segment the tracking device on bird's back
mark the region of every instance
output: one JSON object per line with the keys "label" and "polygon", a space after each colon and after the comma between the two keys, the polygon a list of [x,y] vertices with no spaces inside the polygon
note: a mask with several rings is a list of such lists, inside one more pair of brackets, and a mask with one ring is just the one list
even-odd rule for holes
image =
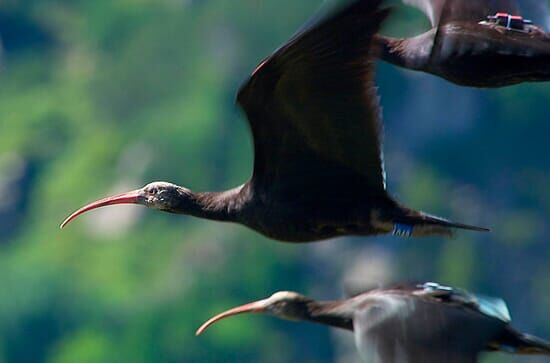
{"label": "tracking device on bird's back", "polygon": [[[528,32],[529,30],[524,25],[531,25],[533,21],[525,19],[521,16],[517,16],[506,13],[497,13],[494,15],[486,17],[488,18],[490,24],[495,24],[504,27],[508,30],[511,30],[523,32]],[[486,23],[485,21],[482,21],[481,24]]]}

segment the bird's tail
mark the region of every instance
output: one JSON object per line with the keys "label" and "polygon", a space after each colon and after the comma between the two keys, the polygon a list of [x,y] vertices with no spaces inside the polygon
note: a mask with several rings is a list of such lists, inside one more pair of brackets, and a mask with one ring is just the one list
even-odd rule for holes
{"label": "bird's tail", "polygon": [[491,345],[490,349],[497,350],[517,354],[540,355],[546,355],[550,356],[550,342],[540,338],[527,334],[519,332],[511,328],[508,328],[503,336],[498,341]]}
{"label": "bird's tail", "polygon": [[403,209],[403,214],[392,218],[393,225],[393,229],[392,233],[395,235],[408,237],[409,236],[418,236],[443,235],[452,236],[455,229],[470,230],[472,231],[485,232],[491,231],[489,229],[460,223],[452,222],[448,220],[421,212],[414,211],[407,209]]}

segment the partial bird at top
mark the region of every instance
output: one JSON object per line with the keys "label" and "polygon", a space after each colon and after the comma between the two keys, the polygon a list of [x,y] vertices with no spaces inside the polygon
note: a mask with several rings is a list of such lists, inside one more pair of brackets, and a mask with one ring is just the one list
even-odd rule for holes
{"label": "partial bird at top", "polygon": [[346,235],[370,235],[390,233],[407,236],[446,235],[454,228],[482,231],[486,229],[451,222],[403,207],[387,193],[381,145],[381,118],[378,97],[374,83],[374,67],[371,55],[372,39],[390,10],[381,7],[381,0],[355,0],[322,20],[314,23],[298,33],[259,65],[239,91],[237,101],[246,113],[253,137],[255,154],[253,176],[244,184],[228,191],[196,193],[186,188],[163,182],[152,183],[140,189],[92,203],[75,212],[62,223],[62,227],[84,212],[103,206],[126,203],[139,204],[169,212],[187,214],[202,218],[243,224],[273,239],[292,242],[305,242]]}
{"label": "partial bird at top", "polygon": [[476,87],[501,87],[525,82],[550,81],[550,35],[546,33],[542,27],[523,17],[526,8],[541,10],[548,8],[543,4],[533,4],[527,7],[528,0],[404,0],[404,3],[415,6],[424,12],[431,21],[432,29],[420,35],[405,39],[390,38],[381,35],[374,37],[380,48],[380,58],[396,65],[410,69],[430,73],[460,85]]}
{"label": "partial bird at top", "polygon": [[510,325],[511,319],[505,302],[501,299],[485,297],[435,283],[426,283],[421,285],[410,284],[368,291],[346,300],[332,301],[316,301],[294,292],[278,292],[268,298],[228,310],[208,320],[196,331],[198,336],[216,322],[234,315],[248,313],[270,313],[280,318],[296,321],[308,321],[353,331],[359,352],[366,362],[391,363],[475,363],[482,351],[500,351],[516,354],[533,354],[550,356],[550,343],[539,338],[517,331]]}

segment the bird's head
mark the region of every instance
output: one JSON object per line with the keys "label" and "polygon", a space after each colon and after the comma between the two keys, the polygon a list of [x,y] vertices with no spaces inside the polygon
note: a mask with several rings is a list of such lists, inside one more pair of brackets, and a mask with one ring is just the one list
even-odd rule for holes
{"label": "bird's head", "polygon": [[189,190],[174,184],[166,182],[152,182],[137,191],[139,201],[136,203],[152,208],[165,211],[174,211],[179,207],[182,200],[190,196]]}
{"label": "bird's head", "polygon": [[235,315],[246,313],[269,313],[283,319],[292,320],[302,320],[306,318],[308,314],[310,304],[314,301],[296,292],[282,291],[274,294],[268,298],[250,303],[237,307],[231,309],[221,313],[213,317],[206,322],[196,331],[196,335],[200,335],[208,328],[215,323],[225,318]]}
{"label": "bird's head", "polygon": [[104,198],[88,204],[73,213],[63,221],[60,227],[63,228],[70,222],[80,215],[91,210],[101,207],[120,204],[137,204],[156,209],[166,211],[176,211],[180,206],[183,201],[189,199],[191,194],[189,190],[171,183],[163,182],[153,182],[141,188],[117,195]]}

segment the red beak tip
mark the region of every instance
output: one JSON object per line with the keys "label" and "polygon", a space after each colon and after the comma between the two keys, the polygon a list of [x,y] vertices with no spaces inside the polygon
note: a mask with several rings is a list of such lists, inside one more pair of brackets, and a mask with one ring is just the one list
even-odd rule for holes
{"label": "red beak tip", "polygon": [[70,219],[68,218],[66,219],[61,223],[59,227],[61,230],[65,228],[70,221]]}

